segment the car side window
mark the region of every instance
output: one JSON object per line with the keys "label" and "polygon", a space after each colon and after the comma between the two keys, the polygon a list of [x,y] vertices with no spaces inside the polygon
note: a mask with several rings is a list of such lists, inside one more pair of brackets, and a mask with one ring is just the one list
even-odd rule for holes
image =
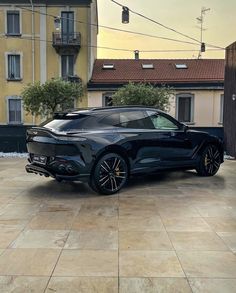
{"label": "car side window", "polygon": [[126,112],[121,112],[120,115],[120,122],[119,127],[129,128],[134,129],[148,129],[153,128],[153,126],[149,117],[145,116],[145,113],[142,111],[130,111]]}
{"label": "car side window", "polygon": [[166,117],[156,112],[148,111],[147,112],[147,113],[151,120],[153,124],[155,129],[166,130],[177,130],[178,128],[178,126],[172,121]]}

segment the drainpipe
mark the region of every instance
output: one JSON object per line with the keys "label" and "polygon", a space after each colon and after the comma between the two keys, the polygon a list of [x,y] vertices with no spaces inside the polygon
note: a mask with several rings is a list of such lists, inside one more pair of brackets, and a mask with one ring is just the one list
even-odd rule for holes
{"label": "drainpipe", "polygon": [[[31,31],[32,35],[32,82],[34,85],[35,81],[35,26],[34,22],[35,20],[34,7],[33,0],[29,0],[31,5],[32,11],[31,21],[32,25],[31,24],[32,33]],[[33,125],[35,125],[35,115],[33,115]]]}

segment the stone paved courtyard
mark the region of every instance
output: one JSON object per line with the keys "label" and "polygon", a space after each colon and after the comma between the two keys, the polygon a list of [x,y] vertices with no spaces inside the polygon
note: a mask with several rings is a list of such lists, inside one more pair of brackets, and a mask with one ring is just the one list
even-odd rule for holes
{"label": "stone paved courtyard", "polygon": [[132,179],[129,185],[121,192],[114,196],[99,196],[91,191],[87,186],[79,183],[61,183],[34,175],[26,174],[24,170],[26,159],[12,159],[0,158],[0,292],[26,293],[30,292],[91,293],[118,293],[195,292],[231,293],[236,291],[236,161],[226,161],[217,176],[210,178],[200,178],[193,172],[176,172]]}

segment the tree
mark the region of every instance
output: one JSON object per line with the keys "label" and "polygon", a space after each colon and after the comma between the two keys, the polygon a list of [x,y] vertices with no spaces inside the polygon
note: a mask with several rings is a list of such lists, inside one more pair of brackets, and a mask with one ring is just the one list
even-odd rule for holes
{"label": "tree", "polygon": [[136,83],[129,83],[118,90],[113,96],[113,105],[134,105],[153,106],[161,110],[168,110],[169,106],[169,99],[173,92],[172,88],[162,86],[160,87],[155,87],[150,84],[142,83],[134,84]]}
{"label": "tree", "polygon": [[81,97],[83,94],[83,88],[81,83],[74,83],[62,80],[63,79],[52,79],[41,85],[39,82],[34,84],[30,84],[23,90],[22,94],[22,98],[24,103],[24,107],[26,111],[32,114],[48,116],[52,116],[53,113],[58,110],[63,110],[72,107],[74,99],[82,98]]}

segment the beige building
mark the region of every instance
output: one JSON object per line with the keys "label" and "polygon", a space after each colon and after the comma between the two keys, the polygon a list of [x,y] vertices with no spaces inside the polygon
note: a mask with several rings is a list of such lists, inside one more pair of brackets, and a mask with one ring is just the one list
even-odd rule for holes
{"label": "beige building", "polygon": [[[23,104],[21,98],[21,93],[25,85],[39,81],[42,83],[51,78],[60,77],[75,81],[81,79],[86,89],[87,83],[91,77],[93,65],[96,55],[97,36],[98,30],[97,25],[98,21],[97,16],[97,0],[45,0],[41,1],[35,0],[26,0],[8,1],[0,0],[0,99],[0,125],[31,125],[37,123],[37,119],[25,113],[23,109]],[[85,93],[82,104],[87,107],[87,93]]]}
{"label": "beige building", "polygon": [[169,60],[166,59],[162,60],[106,60],[100,59],[95,62],[93,74],[88,86],[88,107],[94,107],[107,106],[112,105],[112,94],[121,86],[130,82],[147,82],[157,86],[164,85],[171,86],[174,90],[175,94],[170,99],[170,108],[169,113],[174,117],[181,121],[194,127],[221,127],[223,120],[223,104],[224,82],[224,73],[225,61],[220,59],[178,60],[173,59]]}

